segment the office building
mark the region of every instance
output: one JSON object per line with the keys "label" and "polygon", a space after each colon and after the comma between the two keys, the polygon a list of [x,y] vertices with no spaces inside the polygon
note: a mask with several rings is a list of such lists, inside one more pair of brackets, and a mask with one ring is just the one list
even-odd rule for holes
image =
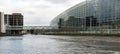
{"label": "office building", "polygon": [[[23,15],[20,13],[14,13],[12,14],[5,14],[4,16],[5,20],[4,21],[6,22],[4,22],[6,26],[6,27],[10,27],[10,28],[14,29],[14,30],[10,30],[8,29],[7,33],[12,34],[20,34],[21,31],[22,31],[23,27]],[[15,30],[16,29],[18,29],[18,28],[22,30]]]}

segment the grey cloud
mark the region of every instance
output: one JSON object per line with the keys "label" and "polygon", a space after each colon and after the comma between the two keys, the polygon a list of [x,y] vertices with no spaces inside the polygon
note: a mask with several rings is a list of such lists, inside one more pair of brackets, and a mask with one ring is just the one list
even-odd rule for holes
{"label": "grey cloud", "polygon": [[52,3],[59,4],[60,4],[68,2],[70,0],[45,0],[50,2]]}
{"label": "grey cloud", "polygon": [[[38,18],[34,17],[36,18],[32,17],[25,20],[25,26],[26,24],[29,25],[39,26],[37,25],[41,26],[45,26],[49,25],[49,22],[47,22],[48,20],[47,21],[44,17],[44,19],[40,17],[36,17]],[[29,20],[28,21],[28,19],[29,19]]]}
{"label": "grey cloud", "polygon": [[32,6],[35,8],[39,8],[43,9],[46,8],[50,8],[50,6],[48,5],[43,5],[39,4],[41,5],[36,5]]}

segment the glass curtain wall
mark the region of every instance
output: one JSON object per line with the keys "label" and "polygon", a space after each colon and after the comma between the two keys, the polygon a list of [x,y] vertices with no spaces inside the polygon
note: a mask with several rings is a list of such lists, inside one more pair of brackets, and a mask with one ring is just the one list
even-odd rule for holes
{"label": "glass curtain wall", "polygon": [[81,3],[76,5],[65,11],[56,17],[51,21],[51,26],[53,26],[57,27],[59,31],[64,32],[78,32],[93,33],[119,33],[120,29],[120,0],[85,0],[85,1]]}
{"label": "glass curtain wall", "polygon": [[97,25],[99,26],[95,27],[94,28],[93,30],[95,30],[95,28],[98,28],[96,29],[102,32],[104,32],[108,33],[106,32],[111,33],[119,33],[119,27],[120,13],[120,0],[87,0],[87,3],[85,4],[89,4],[87,6],[87,16],[95,16],[93,17],[97,18]]}

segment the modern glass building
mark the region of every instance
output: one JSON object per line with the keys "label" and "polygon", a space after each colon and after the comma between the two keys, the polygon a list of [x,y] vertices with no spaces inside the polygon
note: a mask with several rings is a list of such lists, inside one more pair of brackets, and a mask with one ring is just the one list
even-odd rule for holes
{"label": "modern glass building", "polygon": [[52,20],[50,25],[53,26],[57,27],[60,31],[69,32],[84,32],[88,33],[86,32],[90,33],[88,32],[93,33],[120,33],[120,0],[87,0],[83,2],[78,4],[73,7],[72,7],[59,15]]}

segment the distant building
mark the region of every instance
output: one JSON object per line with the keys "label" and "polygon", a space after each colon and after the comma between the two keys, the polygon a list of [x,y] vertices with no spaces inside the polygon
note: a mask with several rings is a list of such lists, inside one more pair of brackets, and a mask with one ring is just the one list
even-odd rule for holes
{"label": "distant building", "polygon": [[0,12],[0,33],[6,33],[5,29],[4,18],[4,13],[2,12]]}
{"label": "distant building", "polygon": [[[8,26],[14,29],[14,30],[11,30],[7,31],[7,33],[12,34],[20,34],[21,31],[22,31],[23,25],[23,15],[20,13],[15,13],[11,14],[5,14],[4,16],[5,20],[4,21],[6,22],[3,22],[7,25],[5,26]],[[15,29],[19,27],[21,30],[16,30]]]}
{"label": "distant building", "polygon": [[5,19],[5,24],[12,26],[23,26],[23,15],[19,13],[14,13],[12,14],[6,14],[4,15]]}

